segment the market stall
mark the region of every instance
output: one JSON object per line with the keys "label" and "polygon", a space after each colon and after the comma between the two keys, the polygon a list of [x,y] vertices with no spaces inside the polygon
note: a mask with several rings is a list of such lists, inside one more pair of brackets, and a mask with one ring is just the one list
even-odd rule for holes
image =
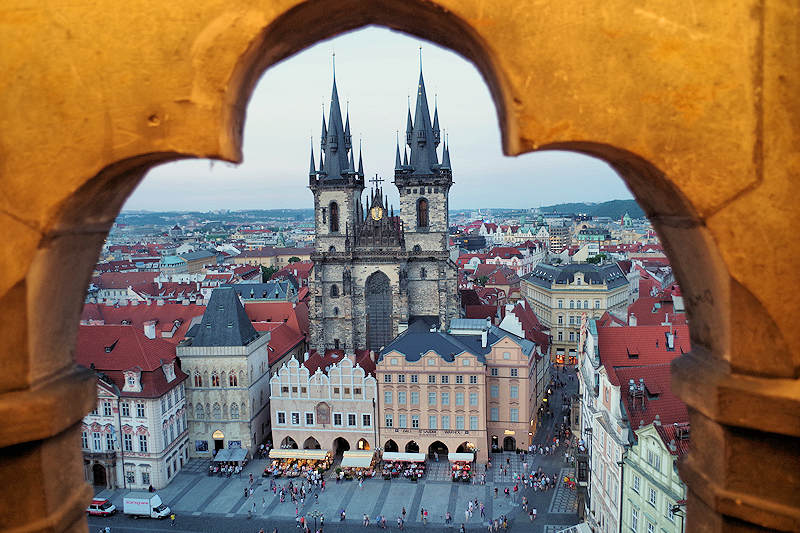
{"label": "market stall", "polygon": [[353,451],[344,451],[340,467],[345,479],[373,477],[375,474],[375,470],[376,457],[374,452],[369,450],[357,450]]}
{"label": "market stall", "polygon": [[235,474],[239,474],[247,463],[247,450],[240,448],[226,448],[217,451],[208,470],[208,475],[230,476]]}
{"label": "market stall", "polygon": [[421,478],[425,475],[425,453],[384,452],[382,456],[383,463],[382,474],[384,479],[390,479],[402,476],[415,481]]}
{"label": "market stall", "polygon": [[271,449],[269,455],[271,461],[265,468],[263,476],[286,477],[293,477],[304,476],[309,473],[314,471],[321,472],[330,468],[332,461],[331,453],[324,450],[277,449]]}
{"label": "market stall", "polygon": [[466,453],[448,453],[448,459],[451,465],[451,479],[455,482],[457,481],[470,482],[473,476],[472,463],[474,460],[474,453],[470,452]]}

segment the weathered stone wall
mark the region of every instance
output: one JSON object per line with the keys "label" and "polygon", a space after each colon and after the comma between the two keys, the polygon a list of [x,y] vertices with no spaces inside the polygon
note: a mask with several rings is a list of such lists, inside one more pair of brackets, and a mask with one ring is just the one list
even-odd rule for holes
{"label": "weathered stone wall", "polygon": [[125,199],[153,165],[187,156],[239,161],[247,100],[259,76],[272,64],[337,33],[372,24],[409,32],[457,51],[477,65],[496,103],[505,152],[510,156],[541,149],[573,150],[602,159],[620,174],[655,225],[675,267],[689,313],[693,352],[674,361],[674,389],[689,404],[694,447],[680,468],[689,488],[687,530],[800,529],[800,475],[796,472],[800,417],[800,331],[794,324],[800,300],[786,297],[786,287],[795,285],[797,205],[795,191],[800,158],[800,43],[798,6],[794,0],[742,0],[736,3],[611,0],[591,7],[578,0],[486,3],[475,0],[395,1],[246,0],[235,4],[198,0],[190,4],[147,1],[118,10],[111,5],[75,2],[58,6],[8,0],[0,8],[5,43],[0,49],[0,74],[7,82],[0,104],[0,186],[0,216],[5,238],[0,258],[0,331],[4,371],[0,376],[0,474],[15,481],[0,502],[0,528],[34,530],[86,530],[84,510],[92,491],[83,481],[77,428],[96,396],[91,373],[75,368],[72,356],[81,304],[100,245]]}

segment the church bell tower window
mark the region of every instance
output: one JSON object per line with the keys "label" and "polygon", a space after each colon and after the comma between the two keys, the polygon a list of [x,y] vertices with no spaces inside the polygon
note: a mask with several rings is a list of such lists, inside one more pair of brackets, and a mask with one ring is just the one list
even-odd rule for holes
{"label": "church bell tower window", "polygon": [[417,203],[417,227],[428,227],[429,223],[428,208],[428,201],[424,198],[420,198]]}
{"label": "church bell tower window", "polygon": [[330,219],[329,228],[330,232],[339,232],[339,210],[337,202],[331,202],[329,209],[329,221]]}

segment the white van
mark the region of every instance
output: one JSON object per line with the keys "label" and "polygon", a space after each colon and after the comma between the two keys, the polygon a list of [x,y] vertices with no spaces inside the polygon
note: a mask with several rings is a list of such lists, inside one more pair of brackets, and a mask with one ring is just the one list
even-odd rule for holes
{"label": "white van", "polygon": [[148,492],[132,492],[124,496],[123,505],[123,513],[134,518],[142,517],[159,518],[159,519],[168,517],[171,512],[170,508],[163,503],[159,495]]}

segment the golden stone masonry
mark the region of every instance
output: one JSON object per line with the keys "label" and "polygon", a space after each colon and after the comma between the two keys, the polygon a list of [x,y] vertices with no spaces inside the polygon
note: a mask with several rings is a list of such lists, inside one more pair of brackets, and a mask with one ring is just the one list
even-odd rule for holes
{"label": "golden stone masonry", "polygon": [[0,529],[7,531],[87,531],[84,509],[92,492],[82,480],[77,427],[96,399],[89,373],[75,369],[72,356],[82,298],[99,248],[123,202],[151,166],[178,158],[199,157],[239,161],[247,100],[259,76],[274,63],[322,39],[372,23],[403,31],[454,49],[477,66],[492,92],[507,155],[550,149],[578,151],[605,160],[622,176],[653,222],[668,251],[687,302],[694,352],[673,363],[675,389],[689,405],[694,449],[680,469],[689,489],[687,531],[800,530],[800,330],[794,325],[800,306],[789,288],[797,286],[797,174],[800,164],[800,8],[795,0],[704,1],[460,0],[267,0],[117,3],[81,1],[49,3],[6,0],[0,8],[0,225],[4,239],[0,259],[0,336],[3,342],[0,381],[0,470],[7,498],[0,498]]}

